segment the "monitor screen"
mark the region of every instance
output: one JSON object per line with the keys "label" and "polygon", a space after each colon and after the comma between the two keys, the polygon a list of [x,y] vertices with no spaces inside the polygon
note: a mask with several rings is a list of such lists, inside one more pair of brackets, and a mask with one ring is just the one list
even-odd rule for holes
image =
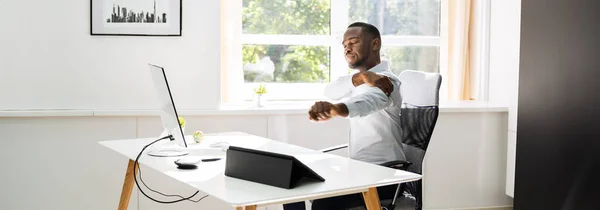
{"label": "monitor screen", "polygon": [[179,124],[178,118],[179,119],[178,115],[171,92],[165,71],[163,67],[157,66],[152,64],[148,64],[149,68],[156,91],[157,95],[158,102],[160,106],[159,112],[161,120],[163,125],[164,131],[168,135],[172,135],[176,144],[183,147],[187,147],[183,132]]}

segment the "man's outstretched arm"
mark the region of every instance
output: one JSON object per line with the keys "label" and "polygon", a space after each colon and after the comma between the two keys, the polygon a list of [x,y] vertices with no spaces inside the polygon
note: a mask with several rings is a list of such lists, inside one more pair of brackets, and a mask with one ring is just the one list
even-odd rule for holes
{"label": "man's outstretched arm", "polygon": [[[325,101],[316,102],[309,111],[309,119],[313,121],[326,121],[335,116],[348,117],[365,116],[389,106],[389,95],[400,85],[397,81],[393,81],[388,77],[384,75],[380,75],[370,72],[365,72],[361,73],[353,74],[353,84],[360,87],[356,88],[359,94],[342,103],[334,104]],[[368,85],[359,86],[366,83]]]}
{"label": "man's outstretched arm", "polygon": [[359,88],[363,92],[354,97],[353,97],[342,103],[336,104],[335,106],[339,112],[339,116],[352,118],[353,117],[361,117],[369,115],[386,107],[389,105],[389,99],[387,95],[378,87],[363,86]]}
{"label": "man's outstretched arm", "polygon": [[326,121],[336,116],[345,117],[353,117],[366,116],[382,109],[383,109],[389,105],[391,99],[379,88],[365,85],[357,88],[357,91],[363,92],[358,95],[349,99],[342,103],[332,104],[329,102],[325,102],[321,101],[314,104],[309,112],[309,119],[313,121]]}

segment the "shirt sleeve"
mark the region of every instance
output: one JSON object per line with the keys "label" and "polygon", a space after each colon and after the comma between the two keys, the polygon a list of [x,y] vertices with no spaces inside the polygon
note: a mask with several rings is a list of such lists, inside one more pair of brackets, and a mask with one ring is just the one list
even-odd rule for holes
{"label": "shirt sleeve", "polygon": [[382,90],[376,87],[371,87],[365,84],[358,86],[356,90],[361,92],[355,96],[350,98],[344,102],[348,110],[348,118],[361,117],[369,115],[375,112],[385,108],[389,105],[391,101]]}
{"label": "shirt sleeve", "polygon": [[384,72],[380,75],[388,76],[391,80],[394,87],[389,98],[380,88],[376,87],[372,87],[366,84],[361,85],[356,88],[357,95],[351,98],[344,102],[348,109],[349,113],[347,118],[357,117],[361,117],[369,115],[375,112],[385,108],[395,103],[400,103],[398,102],[393,102],[394,98],[400,98],[391,96],[395,94],[399,94],[400,82],[394,74],[390,72]]}
{"label": "shirt sleeve", "polygon": [[348,97],[352,92],[355,87],[354,86],[352,82],[352,76],[355,74],[349,74],[351,75],[347,75],[340,77],[336,80],[330,83],[326,86],[324,95],[328,98],[332,100],[339,100],[343,98]]}

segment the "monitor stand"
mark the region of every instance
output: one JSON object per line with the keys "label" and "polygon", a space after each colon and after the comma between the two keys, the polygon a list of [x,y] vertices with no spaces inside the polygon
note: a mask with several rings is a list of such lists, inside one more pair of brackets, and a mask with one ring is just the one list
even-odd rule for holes
{"label": "monitor stand", "polygon": [[[148,155],[156,157],[171,157],[184,156],[189,154],[189,152],[185,150],[185,148],[175,143],[176,141],[172,138],[171,138],[166,142],[158,142],[151,146],[151,148],[149,152],[148,151]],[[161,137],[169,135],[169,132],[165,129],[161,135]]]}

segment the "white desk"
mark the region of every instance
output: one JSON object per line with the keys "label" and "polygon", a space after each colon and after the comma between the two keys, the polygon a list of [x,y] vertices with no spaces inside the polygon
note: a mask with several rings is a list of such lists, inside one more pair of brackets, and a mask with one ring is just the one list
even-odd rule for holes
{"label": "white desk", "polygon": [[[188,144],[189,155],[200,156],[221,156],[225,158],[225,153],[220,149],[209,147],[210,143],[221,141],[227,141],[230,145],[286,154],[294,156],[324,178],[327,181],[304,184],[292,189],[285,189],[229,177],[224,175],[225,163],[224,159],[213,162],[201,162],[196,170],[179,170],[173,162],[180,157],[154,157],[143,154],[140,158],[139,163],[165,174],[174,179],[197,189],[201,192],[217,198],[239,209],[255,209],[259,206],[264,206],[289,203],[355,193],[362,193],[368,209],[380,209],[380,205],[376,187],[413,181],[421,179],[421,175],[380,166],[320,152],[264,138],[243,133],[219,133],[215,134],[207,134],[205,140],[198,144]],[[133,175],[133,167],[134,161],[142,147],[156,139],[137,139],[105,141],[99,143],[129,158],[129,164],[127,169],[119,206],[119,210],[126,210],[134,184]],[[186,136],[189,142],[192,136]]]}

